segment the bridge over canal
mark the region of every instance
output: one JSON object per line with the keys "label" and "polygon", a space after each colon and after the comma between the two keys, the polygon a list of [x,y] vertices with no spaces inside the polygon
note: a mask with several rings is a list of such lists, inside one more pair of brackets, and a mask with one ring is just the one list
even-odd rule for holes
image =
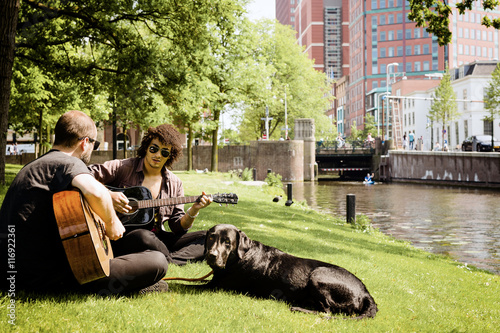
{"label": "bridge over canal", "polygon": [[332,179],[336,178],[350,180],[361,180],[369,173],[376,172],[378,168],[380,157],[380,153],[376,148],[375,143],[368,145],[361,142],[350,143],[340,146],[335,142],[332,144],[326,144],[322,142],[317,142],[315,159],[318,166],[318,179]]}

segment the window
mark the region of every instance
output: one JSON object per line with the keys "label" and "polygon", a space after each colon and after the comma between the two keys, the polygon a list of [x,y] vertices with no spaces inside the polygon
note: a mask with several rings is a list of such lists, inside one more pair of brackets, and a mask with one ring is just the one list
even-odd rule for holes
{"label": "window", "polygon": [[408,45],[407,47],[406,45],[406,55],[408,56],[412,54],[412,47]]}
{"label": "window", "polygon": [[416,55],[420,55],[420,45],[414,45],[414,54]]}
{"label": "window", "polygon": [[295,12],[295,8],[291,8],[290,12],[291,10],[291,13],[293,13]]}
{"label": "window", "polygon": [[412,30],[410,29],[406,29],[405,32],[405,37],[406,39],[410,39],[412,38],[411,34]]}
{"label": "window", "polygon": [[386,23],[386,17],[385,15],[381,15],[379,18],[380,22],[380,25],[385,25]]}
{"label": "window", "polygon": [[412,71],[412,64],[411,62],[407,62],[406,65],[406,71],[407,73],[411,73]]}
{"label": "window", "polygon": [[423,54],[429,54],[430,52],[429,48],[429,44],[424,44],[423,47]]}
{"label": "window", "polygon": [[429,61],[424,61],[423,64],[423,71],[429,71],[430,67]]}
{"label": "window", "polygon": [[380,34],[380,41],[385,41],[386,39],[386,33],[385,31],[381,31]]}
{"label": "window", "polygon": [[389,32],[388,30],[388,41],[390,41],[394,40],[394,31],[390,30]]}
{"label": "window", "polygon": [[386,74],[386,64],[381,64],[380,67],[380,74]]}
{"label": "window", "polygon": [[378,1],[376,0],[372,0],[371,3],[371,8],[373,9],[377,9]]}
{"label": "window", "polygon": [[393,14],[389,14],[388,17],[388,24],[394,24],[394,16]]}
{"label": "window", "polygon": [[421,71],[420,66],[420,61],[419,63],[418,61],[414,63],[414,70],[415,72],[419,72]]}
{"label": "window", "polygon": [[394,57],[394,47],[389,47],[388,50],[388,56],[390,57]]}
{"label": "window", "polygon": [[465,138],[469,137],[468,124],[468,120],[464,120],[464,136]]}
{"label": "window", "polygon": [[464,29],[464,38],[468,39],[469,37],[469,29],[465,28],[467,29]]}
{"label": "window", "polygon": [[484,133],[482,134],[487,135],[492,135],[493,129],[493,123],[489,120],[483,120]]}
{"label": "window", "polygon": [[415,28],[414,33],[414,38],[420,38],[420,28]]}
{"label": "window", "polygon": [[459,38],[463,38],[463,28],[459,28],[458,31],[458,36]]}
{"label": "window", "polygon": [[385,58],[386,56],[386,48],[380,48],[380,56],[381,58]]}
{"label": "window", "polygon": [[399,57],[403,56],[403,46],[398,46],[397,49],[397,56]]}
{"label": "window", "polygon": [[403,19],[403,15],[402,13],[398,13],[397,16],[396,22],[398,23],[402,23]]}
{"label": "window", "polygon": [[397,40],[402,40],[403,38],[403,30],[397,30]]}

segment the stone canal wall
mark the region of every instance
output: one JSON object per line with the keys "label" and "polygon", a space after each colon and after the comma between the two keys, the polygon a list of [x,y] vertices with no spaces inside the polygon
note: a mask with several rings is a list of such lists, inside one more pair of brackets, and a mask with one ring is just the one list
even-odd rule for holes
{"label": "stone canal wall", "polygon": [[380,173],[382,180],[397,182],[407,182],[431,184],[456,185],[463,186],[500,188],[500,153],[460,152],[439,152],[405,151],[391,150],[388,155],[381,158]]}

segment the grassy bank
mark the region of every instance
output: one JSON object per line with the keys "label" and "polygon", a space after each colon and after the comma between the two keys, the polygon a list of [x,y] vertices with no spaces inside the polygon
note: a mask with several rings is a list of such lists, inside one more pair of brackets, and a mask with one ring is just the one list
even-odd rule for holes
{"label": "grassy bank", "polygon": [[[345,224],[345,217],[335,217],[316,212],[299,202],[287,208],[282,200],[277,203],[271,202],[276,190],[266,187],[244,185],[223,174],[201,174],[184,172],[178,174],[184,182],[187,195],[195,195],[204,189],[207,193],[232,192],[239,195],[239,205],[226,207],[214,204],[201,212],[195,223],[194,230],[206,229],[218,223],[234,224],[251,238],[298,256],[312,258],[340,265],[357,275],[365,284],[377,303],[379,311],[375,319],[358,321],[350,320],[324,320],[321,316],[290,312],[286,303],[280,301],[256,299],[244,295],[222,292],[194,292],[184,287],[185,282],[170,282],[170,293],[143,296],[102,298],[97,296],[70,295],[47,297],[19,293],[15,298],[15,325],[8,324],[7,307],[12,299],[1,293],[0,331],[12,330],[20,332],[35,331],[62,332],[156,331],[193,332],[327,332],[423,332],[498,332],[500,325],[500,276],[466,267],[448,258],[431,254],[412,247],[409,243],[398,241],[370,228],[365,218],[357,217],[361,224],[356,227]],[[170,266],[168,276],[195,277],[205,275],[210,269],[204,264],[191,264],[184,267]]]}

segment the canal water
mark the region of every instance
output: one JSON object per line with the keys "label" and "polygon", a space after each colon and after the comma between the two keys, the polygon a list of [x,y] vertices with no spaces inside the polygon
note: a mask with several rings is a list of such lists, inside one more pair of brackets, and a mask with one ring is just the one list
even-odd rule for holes
{"label": "canal water", "polygon": [[305,200],[310,206],[323,212],[346,217],[346,194],[355,194],[356,213],[368,216],[374,227],[398,239],[410,241],[414,246],[433,253],[446,254],[463,264],[466,263],[500,275],[500,191],[494,190],[393,183],[389,184],[381,183],[366,186],[361,182],[318,181],[314,182],[293,183],[293,201]]}

